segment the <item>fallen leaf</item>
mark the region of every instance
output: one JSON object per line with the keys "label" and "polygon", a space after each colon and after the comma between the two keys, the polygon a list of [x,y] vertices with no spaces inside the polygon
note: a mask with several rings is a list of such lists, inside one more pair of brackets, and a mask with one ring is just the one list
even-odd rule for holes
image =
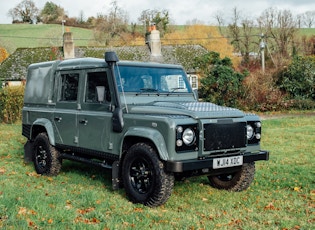
{"label": "fallen leaf", "polygon": [[25,215],[27,213],[27,209],[24,207],[20,207],[18,213],[18,215]]}
{"label": "fallen leaf", "polygon": [[41,175],[34,172],[26,172],[26,175],[32,177],[40,177]]}
{"label": "fallen leaf", "polygon": [[5,168],[0,168],[0,174],[4,174],[6,172]]}
{"label": "fallen leaf", "polygon": [[93,207],[89,207],[91,208],[82,209],[78,209],[77,212],[82,215],[84,215],[95,210],[95,208]]}
{"label": "fallen leaf", "polygon": [[294,191],[300,192],[298,191],[300,191],[300,187],[294,187]]}
{"label": "fallen leaf", "polygon": [[96,218],[92,218],[91,221],[93,223],[101,223],[99,222],[101,221]]}
{"label": "fallen leaf", "polygon": [[141,208],[134,208],[134,211],[137,212],[143,212],[143,209]]}
{"label": "fallen leaf", "polygon": [[30,210],[29,209],[28,214],[35,215],[37,214],[36,211],[32,210]]}
{"label": "fallen leaf", "polygon": [[28,221],[28,226],[31,227],[35,227],[35,223],[32,221]]}
{"label": "fallen leaf", "polygon": [[277,210],[275,206],[274,206],[272,202],[270,203],[269,204],[265,206],[264,210]]}
{"label": "fallen leaf", "polygon": [[52,224],[53,222],[52,218],[51,220],[50,218],[47,222],[48,224]]}
{"label": "fallen leaf", "polygon": [[18,214],[19,215],[25,216],[26,215],[36,215],[37,214],[36,211],[32,210],[28,210],[27,208],[23,207],[19,207]]}
{"label": "fallen leaf", "polygon": [[47,180],[51,182],[54,180],[52,177],[47,177]]}

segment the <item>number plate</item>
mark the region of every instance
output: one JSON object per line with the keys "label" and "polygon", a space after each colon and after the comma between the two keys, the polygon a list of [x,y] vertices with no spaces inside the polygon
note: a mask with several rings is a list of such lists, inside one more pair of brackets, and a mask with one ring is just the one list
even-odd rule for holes
{"label": "number plate", "polygon": [[223,168],[238,166],[243,165],[243,156],[232,156],[234,157],[230,157],[214,158],[213,161],[213,167],[214,169]]}

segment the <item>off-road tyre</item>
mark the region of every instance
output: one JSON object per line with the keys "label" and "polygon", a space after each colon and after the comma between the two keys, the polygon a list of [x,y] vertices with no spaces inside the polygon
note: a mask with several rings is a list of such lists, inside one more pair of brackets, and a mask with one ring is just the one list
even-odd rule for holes
{"label": "off-road tyre", "polygon": [[208,176],[209,181],[211,186],[218,189],[222,189],[236,192],[245,190],[249,187],[252,182],[254,178],[255,170],[255,162],[251,162],[243,165],[240,170],[234,173],[228,174],[224,174],[213,176]]}
{"label": "off-road tyre", "polygon": [[50,176],[55,176],[59,173],[61,169],[62,161],[60,156],[60,152],[53,146],[50,144],[49,139],[46,133],[41,133],[36,136],[36,137],[34,141],[33,148],[33,160],[35,169],[38,174],[40,174]]}
{"label": "off-road tyre", "polygon": [[156,207],[161,205],[165,203],[169,198],[172,192],[174,184],[174,178],[173,174],[165,172],[163,162],[159,158],[154,148],[152,148],[149,144],[143,143],[137,143],[132,146],[127,152],[125,157],[123,161],[122,170],[122,177],[124,186],[128,199],[134,203],[140,203],[147,206],[152,207]]}

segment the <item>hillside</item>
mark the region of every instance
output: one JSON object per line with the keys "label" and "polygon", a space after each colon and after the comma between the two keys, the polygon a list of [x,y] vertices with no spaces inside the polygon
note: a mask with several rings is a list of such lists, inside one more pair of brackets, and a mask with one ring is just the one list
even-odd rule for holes
{"label": "hillside", "polygon": [[[26,24],[0,24],[0,46],[5,48],[9,53],[12,53],[18,48],[49,47],[54,46],[62,46],[62,32],[63,30],[62,25],[50,24],[40,24],[36,25]],[[74,27],[66,27],[65,25],[64,30],[69,29],[73,34],[74,40],[76,46],[89,46],[94,45],[94,37],[93,30]],[[310,36],[315,35],[315,28],[304,28],[300,29],[299,33],[302,37],[303,35]],[[174,26],[172,27],[175,31],[182,31],[184,27],[182,26]]]}
{"label": "hillside", "polygon": [[[18,48],[25,48],[58,46],[62,46],[62,29],[63,29],[61,25],[50,25],[40,24],[36,25],[26,24],[0,24],[0,46],[3,47],[10,53],[14,52]],[[88,29],[72,27],[71,28],[65,27],[64,30],[69,29],[73,34],[76,46],[86,46],[90,44],[93,37],[93,31]]]}

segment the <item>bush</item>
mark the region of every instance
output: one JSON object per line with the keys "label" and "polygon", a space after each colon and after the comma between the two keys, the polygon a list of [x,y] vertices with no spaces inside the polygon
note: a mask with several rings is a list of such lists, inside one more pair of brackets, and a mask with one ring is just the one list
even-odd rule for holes
{"label": "bush", "polygon": [[2,89],[0,89],[0,120],[1,122],[10,123],[14,123],[21,120],[23,103],[24,87],[24,86],[14,86],[10,87],[6,87]]}
{"label": "bush", "polygon": [[201,77],[202,77],[200,81],[201,85],[200,90],[200,97],[207,101],[209,101],[221,105],[234,107],[238,107],[238,100],[243,93],[243,89],[242,82],[246,75],[235,71],[232,67],[231,59],[227,58],[220,59],[219,53],[214,52],[210,52],[195,59],[195,67],[199,70]]}
{"label": "bush", "polygon": [[315,108],[315,101],[310,99],[291,99],[293,100],[288,100],[285,102],[286,108],[286,109],[303,110],[314,110]]}
{"label": "bush", "polygon": [[244,94],[241,100],[241,107],[246,110],[263,111],[273,111],[286,109],[288,105],[285,101],[285,96],[277,87],[275,83],[273,78],[273,74],[270,72],[263,73],[259,71],[253,73],[246,77],[243,83],[244,89]]}
{"label": "bush", "polygon": [[276,77],[277,81],[277,85],[283,90],[289,94],[291,99],[308,99],[315,100],[315,56],[309,56],[305,57],[295,56],[291,64],[285,69],[279,72]]}

